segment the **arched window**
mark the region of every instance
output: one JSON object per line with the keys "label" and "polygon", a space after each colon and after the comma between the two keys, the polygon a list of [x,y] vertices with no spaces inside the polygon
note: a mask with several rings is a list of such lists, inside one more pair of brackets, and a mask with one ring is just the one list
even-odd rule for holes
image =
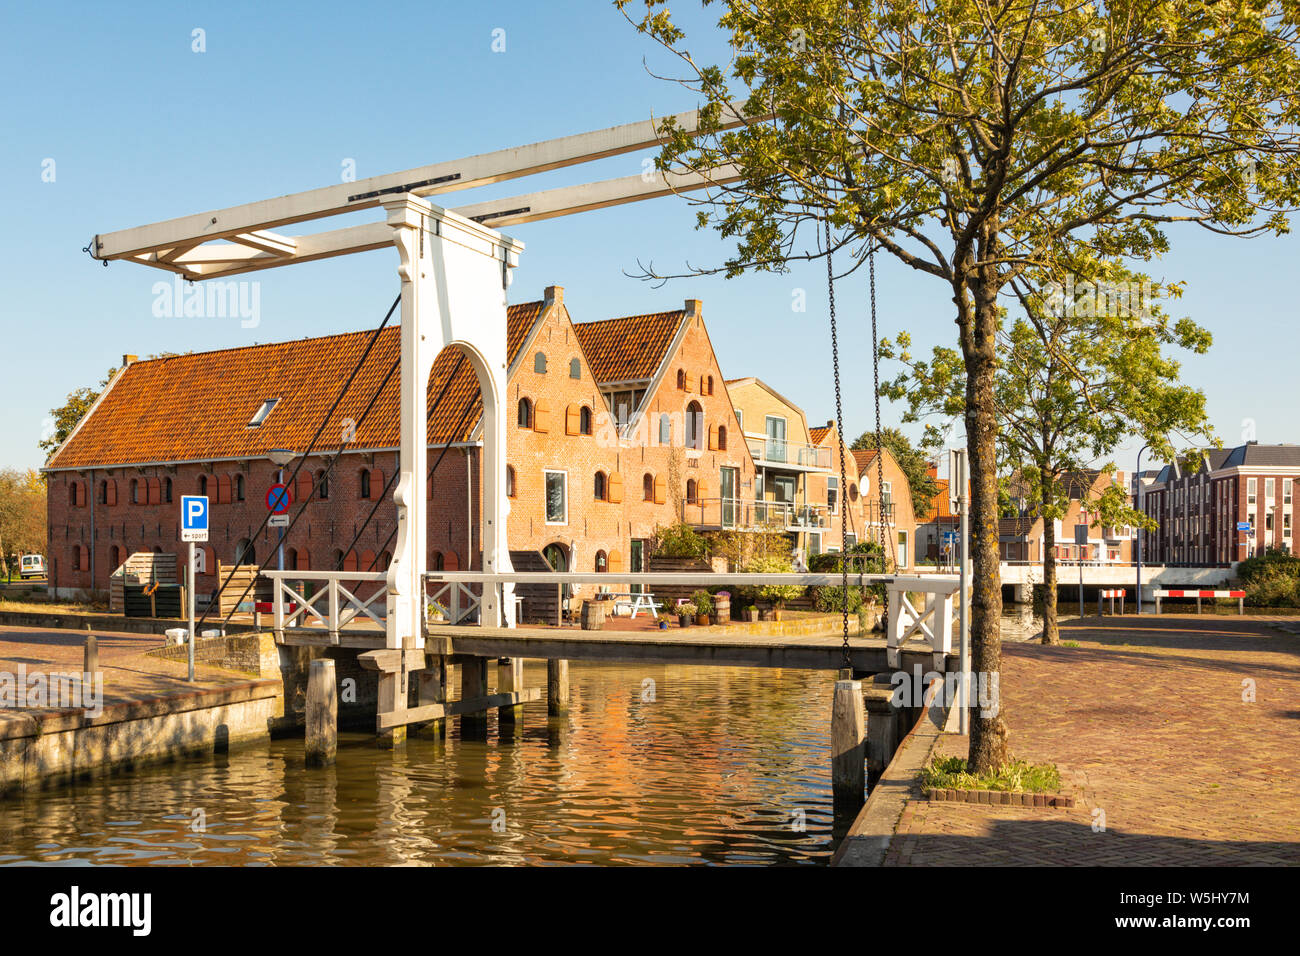
{"label": "arched window", "polygon": [[702,436],[704,423],[704,417],[702,407],[696,402],[692,401],[687,407],[686,411],[685,432],[685,447],[701,450],[703,446]]}
{"label": "arched window", "polygon": [[339,571],[344,570],[345,554],[339,549],[335,549],[332,556],[332,562],[334,570]]}
{"label": "arched window", "polygon": [[168,503],[172,503],[173,499],[173,480],[169,477],[164,478],[164,502]]}
{"label": "arched window", "polygon": [[679,369],[677,373],[677,386],[679,390],[685,390],[686,386],[686,373],[684,369]]}
{"label": "arched window", "polygon": [[74,570],[81,570],[82,564],[82,547],[78,544],[74,544],[72,548],[72,564]]}
{"label": "arched window", "polygon": [[531,428],[533,424],[533,407],[531,401],[526,397],[521,397],[518,404],[517,426],[521,428]]}
{"label": "arched window", "polygon": [[107,505],[108,501],[108,484],[106,480],[101,480],[98,487],[97,496],[97,502],[102,505]]}
{"label": "arched window", "polygon": [[[68,483],[69,507],[75,507],[77,503],[77,483],[74,481]],[[133,479],[132,486],[134,500],[134,493],[135,483]]]}
{"label": "arched window", "polygon": [[707,378],[707,390],[706,394],[710,395],[714,395],[714,379],[710,374]]}
{"label": "arched window", "polygon": [[241,501],[245,500],[245,484],[243,474],[236,474],[234,477],[234,501]]}
{"label": "arched window", "polygon": [[570,364],[570,377],[573,379],[581,379],[581,364],[579,358],[572,358]]}
{"label": "arched window", "polygon": [[438,551],[435,551],[434,556],[434,571],[441,571],[445,570],[445,558],[442,552]]}
{"label": "arched window", "polygon": [[545,374],[547,371],[547,360],[544,352],[536,352],[534,359],[534,371],[538,374]]}
{"label": "arched window", "polygon": [[203,496],[207,496],[208,490],[208,479],[206,475],[200,475],[198,478],[198,495]]}
{"label": "arched window", "polygon": [[112,545],[109,550],[110,569],[115,570],[122,564],[122,555],[121,548],[117,545]]}
{"label": "arched window", "polygon": [[652,501],[654,497],[654,478],[652,474],[646,473],[643,477],[643,500],[648,501]]}
{"label": "arched window", "polygon": [[380,570],[387,570],[392,561],[392,552],[385,550],[380,557]]}
{"label": "arched window", "polygon": [[595,572],[603,573],[607,571],[608,567],[608,559],[605,551],[601,550],[597,550],[595,554],[594,565]]}
{"label": "arched window", "polygon": [[285,570],[298,570],[298,553],[296,549],[292,548],[288,548],[285,552]]}
{"label": "arched window", "polygon": [[512,498],[516,497],[516,474],[513,466],[508,465],[506,472],[506,491],[507,497]]}
{"label": "arched window", "polygon": [[607,478],[604,472],[598,470],[594,477],[594,498],[599,501],[603,501],[607,500]]}
{"label": "arched window", "polygon": [[669,446],[672,442],[672,431],[671,418],[668,413],[661,413],[659,421],[659,445]]}
{"label": "arched window", "polygon": [[315,486],[318,490],[316,496],[318,500],[328,500],[329,496],[329,487],[327,474],[323,469],[316,471],[315,482]]}
{"label": "arched window", "polygon": [[368,469],[362,469],[360,472],[360,498],[369,500],[371,496],[371,477]]}
{"label": "arched window", "polygon": [[237,542],[234,555],[234,562],[237,565],[250,564],[256,564],[255,550],[251,540],[244,538]]}
{"label": "arched window", "polygon": [[692,504],[697,502],[697,483],[695,479],[688,479],[686,487],[686,498],[687,502]]}
{"label": "arched window", "polygon": [[130,487],[132,504],[140,504],[139,485],[138,479],[132,479]]}
{"label": "arched window", "polygon": [[718,450],[723,451],[727,450],[727,431],[726,426],[719,425],[718,428],[718,435],[717,442]]}
{"label": "arched window", "polygon": [[589,436],[592,434],[592,411],[590,407],[584,405],[581,409],[579,417],[580,418],[579,429],[581,434]]}

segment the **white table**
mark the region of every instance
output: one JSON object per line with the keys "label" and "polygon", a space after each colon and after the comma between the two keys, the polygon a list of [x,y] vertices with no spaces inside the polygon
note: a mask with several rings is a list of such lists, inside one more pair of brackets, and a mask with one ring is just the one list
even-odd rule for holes
{"label": "white table", "polygon": [[646,592],[627,592],[601,592],[611,597],[616,608],[622,606],[628,606],[632,610],[630,615],[633,619],[642,611],[648,611],[654,619],[658,618],[657,610],[663,605],[654,601],[653,594]]}

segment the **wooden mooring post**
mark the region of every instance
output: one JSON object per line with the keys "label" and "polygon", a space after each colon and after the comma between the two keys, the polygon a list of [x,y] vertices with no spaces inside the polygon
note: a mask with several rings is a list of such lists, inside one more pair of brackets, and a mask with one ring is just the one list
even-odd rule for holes
{"label": "wooden mooring post", "polygon": [[547,659],[547,692],[548,716],[555,717],[567,714],[569,705],[569,661],[565,659]]}
{"label": "wooden mooring post", "polygon": [[833,799],[838,804],[859,804],[865,800],[866,775],[865,768],[866,722],[862,683],[855,680],[837,680],[834,687],[831,733]]}
{"label": "wooden mooring post", "polygon": [[[445,705],[448,700],[448,692],[451,667],[446,662],[445,656],[429,656],[425,668],[418,672],[418,683],[417,687],[418,705],[422,707],[429,705]],[[444,738],[446,730],[446,717],[410,724],[410,730],[418,736],[432,738]]]}
{"label": "wooden mooring post", "polygon": [[85,640],[83,666],[83,672],[93,680],[93,676],[98,670],[98,649],[97,638],[92,635],[88,635]]}
{"label": "wooden mooring post", "polygon": [[[523,660],[519,658],[499,658],[498,663],[498,693],[518,693],[523,691]],[[502,734],[513,732],[517,724],[522,721],[523,704],[501,706],[498,710],[498,726]]]}
{"label": "wooden mooring post", "polygon": [[[488,688],[488,658],[482,657],[465,659],[461,665],[461,701],[468,702],[487,697]],[[461,735],[473,739],[485,739],[487,734],[488,717],[486,709],[461,713]]]}
{"label": "wooden mooring post", "polygon": [[314,659],[310,665],[307,689],[305,718],[306,724],[305,756],[308,766],[329,766],[335,762],[337,749],[337,731],[338,707],[334,659]]}

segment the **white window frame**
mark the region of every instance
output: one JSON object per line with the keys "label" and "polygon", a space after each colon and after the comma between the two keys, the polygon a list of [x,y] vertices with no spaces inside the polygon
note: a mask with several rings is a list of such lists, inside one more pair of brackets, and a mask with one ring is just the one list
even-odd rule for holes
{"label": "white window frame", "polygon": [[[568,470],[552,469],[543,469],[543,495],[544,523],[549,526],[567,526],[569,522],[568,501]],[[557,521],[549,519],[549,478],[553,474],[561,477],[563,481],[563,499],[564,513],[563,520]]]}

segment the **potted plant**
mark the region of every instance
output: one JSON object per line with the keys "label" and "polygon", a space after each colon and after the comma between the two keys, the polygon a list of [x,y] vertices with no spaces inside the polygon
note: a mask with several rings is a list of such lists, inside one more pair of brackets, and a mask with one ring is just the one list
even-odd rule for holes
{"label": "potted plant", "polygon": [[724,591],[719,591],[714,595],[713,602],[714,606],[713,611],[713,623],[718,624],[726,624],[730,622],[731,618],[731,597],[730,592]]}
{"label": "potted plant", "polygon": [[661,630],[666,630],[668,626],[668,621],[664,618],[660,618],[658,621],[658,628]]}
{"label": "potted plant", "polygon": [[691,625],[696,613],[696,609],[693,603],[689,601],[684,601],[677,606],[676,611],[680,627],[687,627]]}
{"label": "potted plant", "polygon": [[750,603],[745,610],[746,620],[752,623],[759,621],[759,609],[754,605]]}
{"label": "potted plant", "polygon": [[692,602],[696,610],[696,623],[700,626],[708,626],[711,622],[711,618],[714,608],[713,597],[705,590],[701,589],[692,594]]}

